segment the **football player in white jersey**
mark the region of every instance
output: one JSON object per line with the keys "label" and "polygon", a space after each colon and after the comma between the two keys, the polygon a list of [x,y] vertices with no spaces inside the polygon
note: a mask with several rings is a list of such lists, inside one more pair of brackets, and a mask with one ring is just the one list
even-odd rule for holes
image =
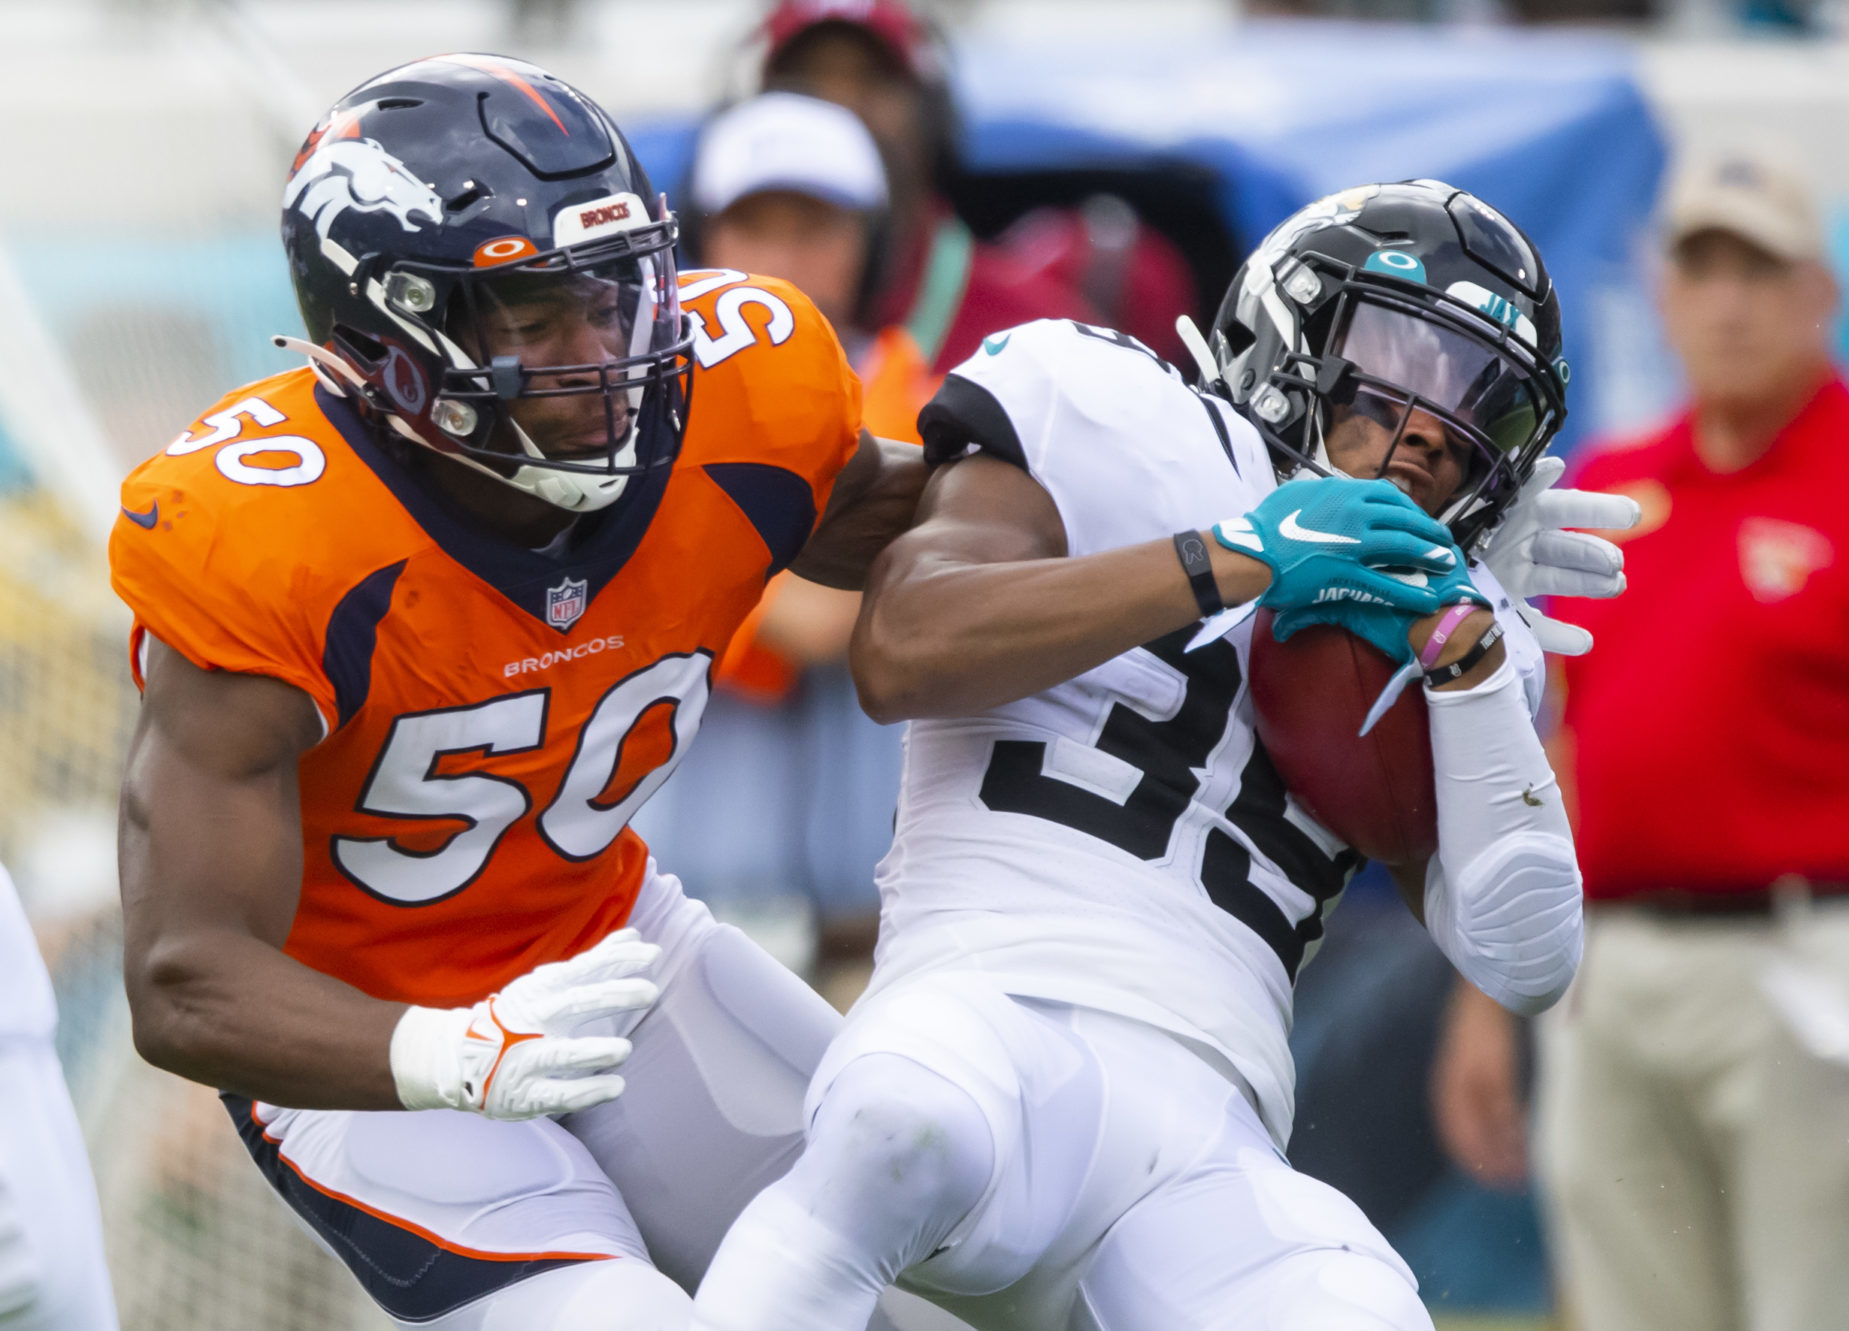
{"label": "football player in white jersey", "polygon": [[0,1331],[115,1331],[118,1325],[104,1253],[97,1194],[76,1115],[53,1042],[57,1016],[51,980],[10,876],[0,865]]}
{"label": "football player in white jersey", "polygon": [[[1048,320],[995,336],[953,373],[920,419],[935,473],[913,529],[880,557],[856,634],[854,663],[863,701],[878,719],[912,718],[894,845],[879,872],[884,921],[874,981],[810,1084],[805,1155],[747,1208],[722,1245],[695,1301],[701,1331],[849,1331],[894,1278],[986,1331],[1128,1331],[1430,1328],[1410,1271],[1350,1201],[1286,1163],[1293,1075],[1286,1042],[1294,980],[1359,857],[1295,804],[1256,737],[1246,679],[1252,622],[1221,607],[1273,606],[1280,637],[1316,621],[1349,627],[1425,678],[1441,845],[1430,863],[1396,871],[1409,903],[1465,977],[1513,1009],[1533,1013],[1559,998],[1580,958],[1580,890],[1570,829],[1531,721],[1541,691],[1541,634],[1580,649],[1518,599],[1543,590],[1611,596],[1623,586],[1616,549],[1556,527],[1626,525],[1593,498],[1544,491],[1559,472],[1536,464],[1565,413],[1558,305],[1539,257],[1517,227],[1470,195],[1427,181],[1358,188],[1310,206],[1281,225],[1241,270],[1219,313],[1198,389],[1130,337]],[[1391,527],[1384,496],[1435,520]]]}

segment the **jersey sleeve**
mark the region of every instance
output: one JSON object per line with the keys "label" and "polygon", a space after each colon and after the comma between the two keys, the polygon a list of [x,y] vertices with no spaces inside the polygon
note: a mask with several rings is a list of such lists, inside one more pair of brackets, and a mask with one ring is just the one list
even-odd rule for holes
{"label": "jersey sleeve", "polygon": [[1062,517],[1072,552],[1108,548],[1171,533],[1190,523],[1200,527],[1247,510],[1275,485],[1275,476],[1255,431],[1228,407],[1190,389],[1175,370],[1133,337],[1069,321],[1042,320],[989,336],[975,354],[951,371],[918,420],[928,463],[937,465],[978,450],[1022,468],[1050,494]]}
{"label": "jersey sleeve", "polygon": [[744,510],[771,550],[773,570],[787,566],[808,539],[826,506],[837,476],[853,456],[861,433],[862,387],[828,321],[800,291],[782,280],[733,272],[694,272],[684,275],[682,295],[695,331],[696,372],[690,409],[686,460],[700,466]]}
{"label": "jersey sleeve", "polygon": [[109,541],[112,587],[135,615],[130,664],[140,685],[143,639],[148,633],[202,668],[272,676],[309,694],[329,726],[336,715],[334,691],[324,670],[313,615],[320,601],[311,559],[303,558],[291,533],[300,516],[278,512],[295,496],[277,485],[239,485],[220,474],[209,449],[183,456],[158,455],[132,473],[122,488],[122,510]]}

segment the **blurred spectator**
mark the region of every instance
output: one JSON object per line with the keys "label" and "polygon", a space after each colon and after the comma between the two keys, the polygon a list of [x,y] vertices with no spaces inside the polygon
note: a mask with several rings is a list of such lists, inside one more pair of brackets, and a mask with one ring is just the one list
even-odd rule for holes
{"label": "blurred spectator", "polygon": [[1118,195],[1099,192],[1073,209],[1045,207],[1033,210],[1010,225],[998,241],[1025,265],[1073,288],[1098,312],[1104,325],[1136,337],[1172,363],[1187,364],[1187,352],[1174,327],[1178,314],[1193,314],[1196,286],[1186,258],[1162,233],[1142,223],[1133,207]]}
{"label": "blurred spectator", "polygon": [[975,352],[984,335],[1038,318],[1076,318],[1098,323],[1102,316],[1065,282],[995,245],[978,241],[937,192],[954,150],[954,117],[939,44],[924,23],[900,0],[782,0],[764,21],[763,87],[809,94],[844,106],[858,114],[877,142],[888,171],[890,234],[878,260],[870,326],[900,330],[896,352],[939,375]]}
{"label": "blurred spectator", "polygon": [[860,339],[867,274],[888,204],[886,177],[875,143],[854,115],[831,103],[789,93],[768,93],[723,110],[705,125],[695,156],[689,194],[698,214],[694,242],[701,265],[775,275],[791,282],[810,296],[847,344]]}
{"label": "blurred spectator", "polygon": [[[1536,1093],[1536,1158],[1568,1297],[1583,1331],[1795,1331],[1844,1325],[1849,1302],[1849,806],[1849,400],[1849,390],[1827,357],[1836,292],[1815,207],[1797,174],[1773,157],[1741,153],[1685,169],[1669,192],[1663,312],[1693,398],[1682,417],[1638,445],[1593,456],[1578,483],[1633,495],[1645,516],[1625,540],[1629,589],[1620,599],[1573,607],[1598,642],[1589,655],[1568,660],[1555,766],[1576,816],[1588,904],[1586,957],[1572,992],[1541,1024]],[[1434,1085],[1442,1136],[1461,1162],[1489,1181],[1512,1182],[1526,1167],[1509,1019],[1479,994],[1457,993]]]}
{"label": "blurred spectator", "polygon": [[0,1089],[0,1270],[0,1325],[12,1331],[115,1331],[117,1320],[103,1255],[101,1219],[94,1184],[77,1119],[52,1042],[56,1019],[52,985],[10,877],[0,867]]}
{"label": "blurred spectator", "polygon": [[[872,871],[888,845],[898,782],[900,731],[876,726],[860,713],[843,662],[860,597],[783,574],[774,580],[721,661],[700,744],[637,822],[655,847],[685,873],[693,890],[746,917],[794,900],[807,901],[816,925],[815,978],[825,994],[842,1005],[856,995],[877,930],[878,906]],[[869,329],[872,278],[888,233],[888,190],[880,153],[862,121],[837,104],[791,93],[767,93],[720,111],[701,131],[690,173],[686,238],[696,264],[781,277],[803,289],[833,323],[866,386],[864,424],[878,435],[916,441],[915,415],[939,382],[916,358],[895,354],[890,330]],[[725,828],[713,827],[709,810],[715,794],[732,812]],[[689,803],[680,792],[694,790],[703,798]]]}
{"label": "blurred spectator", "polygon": [[879,328],[873,308],[880,298],[878,277],[892,241],[887,180],[877,146],[862,122],[837,104],[791,93],[766,93],[720,112],[702,130],[692,166],[689,247],[700,265],[780,276],[802,289],[832,322],[864,384],[863,423],[878,436],[917,443],[916,415],[939,383],[901,326]]}

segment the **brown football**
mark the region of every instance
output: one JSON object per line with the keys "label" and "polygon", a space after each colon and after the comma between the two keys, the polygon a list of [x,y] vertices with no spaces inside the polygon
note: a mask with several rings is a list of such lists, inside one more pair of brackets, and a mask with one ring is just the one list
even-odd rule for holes
{"label": "brown football", "polygon": [[1259,610],[1253,625],[1249,675],[1258,734],[1289,791],[1320,823],[1370,859],[1393,865],[1421,862],[1437,850],[1437,822],[1428,716],[1421,686],[1411,683],[1366,738],[1358,734],[1367,713],[1395,671],[1395,665],[1371,644],[1339,627],[1321,625],[1305,628],[1283,643],[1273,637],[1271,611]]}

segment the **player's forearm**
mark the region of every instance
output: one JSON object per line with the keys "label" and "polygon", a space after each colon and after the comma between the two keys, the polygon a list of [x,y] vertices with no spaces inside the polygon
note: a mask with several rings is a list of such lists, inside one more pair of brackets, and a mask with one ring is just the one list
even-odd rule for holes
{"label": "player's forearm", "polygon": [[[1089,556],[975,564],[927,552],[914,554],[901,543],[881,558],[902,562],[902,570],[878,570],[855,629],[850,658],[863,707],[878,721],[971,714],[1038,693],[1083,673],[1130,649],[1199,620],[1201,613],[1171,541],[1164,539]],[[1264,565],[1205,539],[1223,600],[1230,606],[1254,599],[1266,589],[1270,575]]]}
{"label": "player's forearm", "polygon": [[1531,723],[1514,667],[1505,665],[1478,687],[1458,692],[1427,691],[1433,749],[1440,850],[1426,884],[1424,919],[1436,942],[1466,979],[1510,1010],[1530,1015],[1551,1006],[1564,992],[1576,970],[1583,945],[1581,887],[1571,832],[1558,788]]}
{"label": "player's forearm", "polygon": [[284,1107],[367,1110],[401,1108],[389,1059],[391,1035],[405,1006],[381,1001],[297,963],[267,943],[230,929],[211,929],[151,943],[125,967],[136,1047],[151,1064],[189,1079]]}
{"label": "player's forearm", "polygon": [[824,516],[790,568],[803,579],[834,589],[856,591],[865,586],[869,568],[882,549],[910,527],[928,475],[921,448],[913,444],[869,437],[873,465],[862,475],[852,468],[841,476]]}

